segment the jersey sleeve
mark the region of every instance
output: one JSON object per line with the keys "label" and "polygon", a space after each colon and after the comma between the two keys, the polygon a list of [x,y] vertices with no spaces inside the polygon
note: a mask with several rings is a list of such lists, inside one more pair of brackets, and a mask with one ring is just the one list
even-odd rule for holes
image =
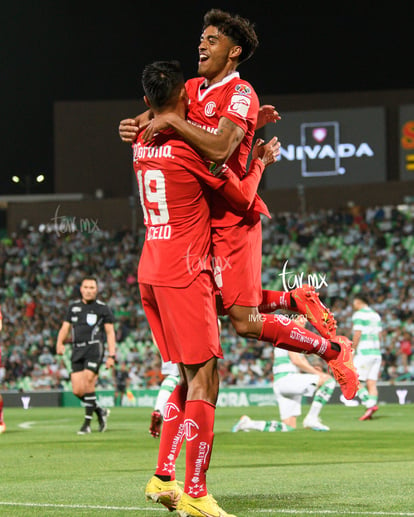
{"label": "jersey sleeve", "polygon": [[353,330],[356,331],[363,331],[364,329],[364,320],[356,312],[352,317],[352,322]]}
{"label": "jersey sleeve", "polygon": [[251,86],[245,81],[240,80],[240,81],[230,87],[226,93],[220,114],[221,117],[227,118],[237,125],[246,133],[250,127],[256,128],[259,105],[259,101],[257,95]]}
{"label": "jersey sleeve", "polygon": [[68,308],[65,315],[64,320],[66,322],[72,323],[71,322],[72,306],[73,306],[72,303]]}
{"label": "jersey sleeve", "polygon": [[105,310],[103,316],[103,320],[104,324],[108,323],[112,323],[112,325],[115,321],[115,319],[113,314],[111,310],[108,306],[105,306]]}
{"label": "jersey sleeve", "polygon": [[228,167],[223,176],[227,179],[226,183],[221,187],[219,191],[236,210],[246,210],[250,208],[256,196],[258,186],[265,168],[263,161],[259,159],[253,159],[250,164],[249,170],[246,176],[241,181]]}

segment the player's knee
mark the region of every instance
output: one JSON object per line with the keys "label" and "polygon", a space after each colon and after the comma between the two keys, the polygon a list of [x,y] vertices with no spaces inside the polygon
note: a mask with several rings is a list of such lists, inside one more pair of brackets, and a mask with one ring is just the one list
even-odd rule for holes
{"label": "player's knee", "polygon": [[248,319],[232,319],[232,324],[236,332],[240,337],[256,339],[260,336],[261,330],[261,324],[255,321],[251,321],[247,318]]}
{"label": "player's knee", "polygon": [[232,324],[237,334],[242,337],[248,337],[249,330],[249,326],[248,322],[241,320],[232,320]]}

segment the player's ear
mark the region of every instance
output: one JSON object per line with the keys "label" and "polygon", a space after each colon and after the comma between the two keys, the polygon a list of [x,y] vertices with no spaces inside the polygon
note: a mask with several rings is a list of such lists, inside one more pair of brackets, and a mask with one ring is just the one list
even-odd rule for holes
{"label": "player's ear", "polygon": [[143,98],[145,103],[149,108],[151,108],[151,104],[149,100],[145,94]]}
{"label": "player's ear", "polygon": [[230,51],[230,57],[234,59],[236,58],[237,59],[239,58],[242,52],[242,47],[240,46],[233,46]]}

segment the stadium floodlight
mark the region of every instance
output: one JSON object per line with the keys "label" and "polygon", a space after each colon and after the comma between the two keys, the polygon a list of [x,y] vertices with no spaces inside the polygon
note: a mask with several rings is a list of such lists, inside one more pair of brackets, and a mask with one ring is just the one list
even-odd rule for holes
{"label": "stadium floodlight", "polygon": [[36,177],[36,181],[37,183],[41,183],[45,180],[45,176],[42,174],[38,174]]}
{"label": "stadium floodlight", "polygon": [[20,183],[21,180],[19,176],[15,175],[13,175],[11,179],[13,182],[17,184]]}

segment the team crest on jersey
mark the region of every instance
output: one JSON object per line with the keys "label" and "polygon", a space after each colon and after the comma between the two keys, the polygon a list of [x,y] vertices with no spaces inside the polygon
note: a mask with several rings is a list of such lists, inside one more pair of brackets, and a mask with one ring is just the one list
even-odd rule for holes
{"label": "team crest on jersey", "polygon": [[211,117],[215,115],[216,111],[216,105],[214,101],[209,101],[205,106],[204,110],[205,114],[207,117]]}
{"label": "team crest on jersey", "polygon": [[97,320],[97,315],[92,313],[88,313],[86,317],[86,321],[89,326],[92,326],[96,324]]}
{"label": "team crest on jersey", "polygon": [[235,114],[243,118],[247,118],[248,111],[252,100],[244,95],[234,94],[228,107],[228,112]]}
{"label": "team crest on jersey", "polygon": [[246,85],[242,84],[238,84],[237,86],[236,84],[235,90],[241,95],[249,95],[251,92],[251,88],[250,88]]}

